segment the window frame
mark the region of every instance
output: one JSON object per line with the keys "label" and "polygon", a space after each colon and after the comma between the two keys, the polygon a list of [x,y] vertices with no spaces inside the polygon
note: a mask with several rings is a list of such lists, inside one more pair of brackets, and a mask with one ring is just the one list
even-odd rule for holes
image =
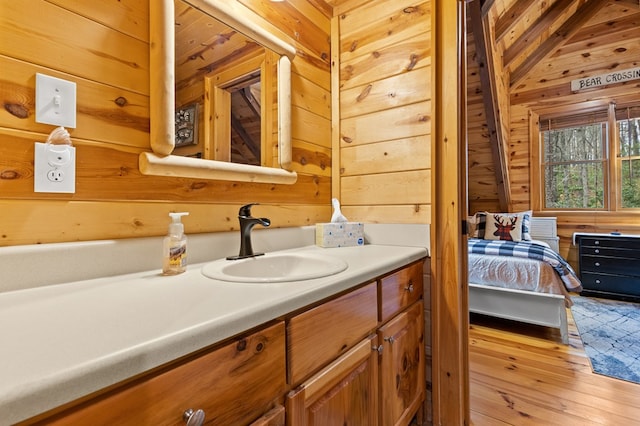
{"label": "window frame", "polygon": [[[617,212],[640,213],[640,207],[622,207],[622,200],[621,196],[622,180],[621,172],[622,162],[620,155],[620,143],[618,135],[616,110],[632,107],[638,108],[638,102],[631,105],[622,105],[617,107],[615,103],[603,104],[592,104],[588,103],[583,108],[578,110],[573,106],[537,111],[529,111],[531,191],[531,202],[533,210],[537,211],[556,212],[566,211],[573,212],[602,212],[606,213]],[[573,209],[561,208],[549,208],[545,206],[544,142],[540,128],[540,122],[555,117],[560,118],[572,115],[585,115],[585,124],[589,121],[586,117],[595,113],[606,114],[606,120],[598,121],[607,123],[604,159],[606,165],[603,170],[605,182],[604,187],[604,203],[603,208],[577,208]]]}

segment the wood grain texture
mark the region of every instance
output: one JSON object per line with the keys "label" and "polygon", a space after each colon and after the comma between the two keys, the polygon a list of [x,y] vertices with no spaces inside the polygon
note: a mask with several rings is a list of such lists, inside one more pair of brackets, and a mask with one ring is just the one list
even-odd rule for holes
{"label": "wood grain texture", "polygon": [[418,408],[422,403],[425,395],[425,380],[424,363],[423,304],[420,300],[379,329],[378,334],[379,340],[383,346],[380,371],[380,389],[384,398],[381,402],[381,424],[388,425],[407,425]]}
{"label": "wood grain texture", "polygon": [[250,424],[250,426],[285,426],[285,409],[283,405],[278,405],[266,413],[261,417]]}
{"label": "wood grain texture", "polygon": [[[636,212],[541,212],[536,201],[540,196],[540,188],[531,180],[540,175],[533,169],[538,157],[530,151],[533,134],[528,117],[529,113],[538,114],[551,111],[562,114],[595,104],[606,105],[610,102],[624,103],[632,99],[637,101],[640,91],[640,84],[635,81],[576,92],[571,91],[570,82],[576,79],[636,67],[640,37],[637,27],[640,17],[640,10],[626,3],[611,1],[603,5],[598,12],[578,28],[574,28],[568,37],[545,58],[532,65],[517,85],[509,89],[508,108],[502,108],[503,112],[508,111],[509,130],[507,156],[509,166],[512,204],[512,211],[534,208],[534,214],[557,216],[561,235],[560,252],[573,262],[571,236],[573,232],[592,229],[607,233],[622,228],[629,233],[640,233]],[[468,95],[469,121],[469,201],[471,213],[481,210],[495,211],[499,209],[495,193],[496,181],[489,175],[494,169],[493,163],[486,155],[488,143],[485,133],[485,119],[477,104],[477,94],[483,90],[475,81],[473,77],[477,71],[470,51]],[[548,9],[558,2],[536,3],[534,7],[524,0],[496,0],[489,13],[490,21],[500,28],[510,27],[509,31],[500,34],[494,44],[498,54],[505,51],[528,31],[528,26],[542,18]],[[515,67],[547,38],[552,37],[570,17],[572,11],[576,11],[580,2],[574,2],[543,30],[538,29],[542,36],[534,38],[510,67]],[[502,73],[508,75],[508,67]]]}
{"label": "wood grain texture", "polygon": [[380,288],[379,307],[378,311],[379,317],[379,321],[385,322],[404,309],[422,297],[423,293],[423,260],[381,279],[380,280]]}
{"label": "wood grain texture", "polygon": [[[215,224],[206,219],[204,212],[222,217],[246,202],[256,201],[278,205],[289,211],[283,221],[285,227],[326,220],[331,198],[331,122],[329,109],[330,77],[328,57],[330,19],[305,0],[291,2],[283,10],[258,2],[234,0],[234,7],[249,7],[263,19],[271,32],[292,42],[299,52],[292,64],[294,158],[292,168],[299,174],[296,185],[249,184],[197,179],[143,176],[138,172],[137,155],[150,147],[149,58],[149,2],[145,0],[126,0],[115,2],[84,3],[71,0],[36,0],[31,3],[3,3],[0,7],[0,67],[3,71],[0,93],[5,108],[0,112],[0,200],[12,208],[5,213],[0,245],[9,245],[162,235],[166,230],[155,212],[164,214],[174,206],[203,216],[189,232],[207,232],[235,226],[224,220]],[[36,71],[77,83],[78,103],[77,128],[70,131],[77,153],[76,194],[33,193],[33,142],[45,140],[52,127],[34,122],[34,92]],[[42,231],[40,214],[24,215],[35,208],[61,220],[54,229]],[[294,21],[305,27],[298,38],[289,36]],[[36,14],[48,19],[35,19]]]}
{"label": "wood grain texture", "polygon": [[273,401],[281,400],[286,389],[285,374],[285,328],[282,322],[250,335],[241,337],[224,346],[195,359],[174,367],[167,371],[147,377],[143,377],[122,389],[118,389],[78,407],[32,424],[63,425],[91,424],[97,422],[105,424],[181,424],[183,412],[189,409],[201,409],[205,411],[207,421],[216,424],[247,424],[257,419],[273,408]]}
{"label": "wood grain texture", "polygon": [[323,370],[289,393],[286,403],[288,426],[313,426],[346,424],[374,426],[378,424],[378,400],[379,396],[378,377],[378,352],[373,349],[377,344],[377,337],[373,334],[357,344],[353,348],[333,362]]}
{"label": "wood grain texture", "polygon": [[[433,188],[433,201],[431,243],[431,269],[432,343],[433,347],[432,370],[433,424],[469,424],[468,358],[468,305],[467,292],[463,284],[467,282],[466,247],[462,229],[462,220],[465,216],[466,179],[464,143],[466,124],[465,55],[458,55],[459,43],[463,36],[452,29],[461,32],[464,27],[464,13],[463,3],[444,0],[433,0],[433,47],[434,81],[438,82],[435,86],[433,96],[433,107],[436,112],[433,127],[433,175],[430,181]],[[455,121],[449,117],[459,117]]]}
{"label": "wood grain texture", "polygon": [[469,336],[471,404],[471,425],[502,425],[509,424],[528,425],[551,424],[599,425],[614,424],[633,424],[640,415],[640,385],[593,373],[570,310],[568,310],[570,345],[561,345],[560,336],[556,329],[528,325],[478,316],[473,318]]}
{"label": "wood grain texture", "polygon": [[[2,214],[3,224],[0,230],[0,244],[10,240],[12,245],[50,243],[59,241],[62,235],[67,242],[97,240],[104,239],[104,229],[112,229],[109,239],[132,238],[154,235],[165,235],[168,224],[168,212],[189,211],[188,220],[184,221],[186,235],[207,232],[240,231],[237,218],[239,199],[232,203],[219,204],[214,211],[208,203],[169,202],[164,203],[152,202],[130,201],[124,203],[92,201],[75,201],[51,200],[47,202],[22,200],[1,200],[0,207]],[[271,218],[271,228],[314,225],[319,222],[328,222],[331,216],[331,206],[305,205],[284,204],[260,205],[260,215]]]}
{"label": "wood grain texture", "polygon": [[377,291],[375,282],[366,285],[359,289],[291,318],[287,326],[289,372],[290,384],[295,387],[332,360],[336,358],[374,330],[377,324]]}

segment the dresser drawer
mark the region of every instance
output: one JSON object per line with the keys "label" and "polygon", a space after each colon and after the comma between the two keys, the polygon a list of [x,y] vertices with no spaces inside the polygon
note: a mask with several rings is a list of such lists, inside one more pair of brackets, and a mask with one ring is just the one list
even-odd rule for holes
{"label": "dresser drawer", "polygon": [[630,259],[640,259],[640,250],[637,250],[625,248],[617,248],[594,246],[587,246],[581,248],[580,255],[602,256],[615,257],[620,257]]}
{"label": "dresser drawer", "polygon": [[289,364],[289,375],[293,388],[299,384],[321,368],[337,358],[373,331],[377,325],[377,289],[376,282],[372,282],[367,285],[291,318],[287,328]]}
{"label": "dresser drawer", "polygon": [[404,309],[422,297],[423,293],[423,262],[420,261],[383,278],[380,280],[379,319],[381,322],[385,322]]}
{"label": "dresser drawer", "polygon": [[580,257],[580,267],[581,273],[587,272],[606,273],[633,276],[640,276],[640,266],[637,259],[629,258],[602,256],[596,256],[584,255]]}
{"label": "dresser drawer", "polygon": [[640,238],[607,237],[580,237],[580,245],[583,247],[603,247],[618,248],[625,249],[623,248],[631,249],[640,250]]}
{"label": "dresser drawer", "polygon": [[605,274],[589,272],[583,272],[581,278],[582,284],[584,289],[626,295],[640,296],[640,278],[633,278],[612,274]]}

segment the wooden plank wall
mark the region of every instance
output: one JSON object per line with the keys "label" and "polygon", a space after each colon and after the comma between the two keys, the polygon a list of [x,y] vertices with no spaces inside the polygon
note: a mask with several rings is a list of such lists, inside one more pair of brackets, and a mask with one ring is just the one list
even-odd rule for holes
{"label": "wooden plank wall", "polygon": [[339,42],[339,182],[334,182],[334,188],[338,187],[344,214],[351,220],[390,223],[431,223],[431,51],[430,1],[386,0],[344,2],[334,13],[338,22]]}
{"label": "wooden plank wall", "polygon": [[[497,211],[499,207],[498,191],[487,124],[480,77],[480,72],[476,57],[475,40],[473,34],[469,32],[467,38],[467,115],[468,119],[467,130],[468,191],[469,214],[473,214],[478,211]],[[467,21],[467,28],[471,28],[470,23]]]}
{"label": "wooden plank wall", "polygon": [[[431,0],[347,0],[334,6],[333,47],[338,69],[334,69],[334,119],[339,120],[339,129],[334,132],[334,149],[339,150],[339,171],[334,173],[333,187],[342,204],[342,212],[351,220],[373,223],[411,223],[430,224],[432,215],[431,121],[432,77]],[[433,414],[431,385],[432,379],[432,326],[431,303],[425,303],[425,314],[427,329],[425,352],[429,387],[424,407],[425,420],[431,422]],[[424,297],[431,299],[430,290]]]}
{"label": "wooden plank wall", "polygon": [[[138,153],[149,149],[149,64],[149,0],[124,0],[116,2],[79,2],[72,0],[34,0],[0,3],[0,96],[4,107],[0,114],[0,246],[161,235],[167,231],[168,211],[190,211],[191,215],[184,219],[187,234],[237,229],[237,209],[243,203],[260,202],[254,213],[271,218],[273,228],[305,225],[330,219],[331,176],[330,16],[327,11],[321,12],[307,0],[271,3],[254,0],[232,0],[264,17],[270,24],[269,31],[285,37],[299,51],[292,65],[292,126],[294,167],[299,177],[295,185],[274,185],[144,176],[138,172]],[[35,75],[37,71],[77,83],[77,128],[69,129],[77,152],[76,194],[46,194],[33,192],[33,158],[35,141],[43,142],[54,126],[35,123]]]}

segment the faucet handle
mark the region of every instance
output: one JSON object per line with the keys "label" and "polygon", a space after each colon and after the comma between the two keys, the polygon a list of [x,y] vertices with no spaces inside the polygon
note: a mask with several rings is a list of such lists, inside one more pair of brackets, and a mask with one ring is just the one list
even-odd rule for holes
{"label": "faucet handle", "polygon": [[251,208],[253,205],[257,205],[260,203],[250,203],[240,207],[238,215],[240,217],[251,217]]}

